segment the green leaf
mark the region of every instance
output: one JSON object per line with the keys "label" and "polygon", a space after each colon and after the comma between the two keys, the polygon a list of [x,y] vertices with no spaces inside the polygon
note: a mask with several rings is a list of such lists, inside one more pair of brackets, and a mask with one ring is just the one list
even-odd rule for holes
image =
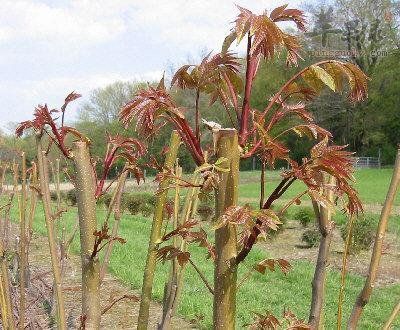
{"label": "green leaf", "polygon": [[224,157],[219,157],[221,158],[218,158],[214,164],[214,165],[218,166],[224,164],[222,163],[228,162],[228,159]]}
{"label": "green leaf", "polygon": [[211,169],[213,166],[211,164],[205,163],[195,169],[194,173],[198,173],[203,171]]}
{"label": "green leaf", "polygon": [[229,168],[225,168],[217,166],[214,166],[215,170],[217,170],[219,172],[223,172],[227,173],[231,170]]}
{"label": "green leaf", "polygon": [[336,87],[334,78],[330,75],[327,71],[320,67],[315,65],[311,65],[310,68],[316,76],[319,79],[327,86],[333,91],[336,91]]}
{"label": "green leaf", "polygon": [[221,53],[224,54],[228,51],[232,43],[233,43],[237,36],[236,31],[232,31],[228,36],[226,36],[222,45]]}

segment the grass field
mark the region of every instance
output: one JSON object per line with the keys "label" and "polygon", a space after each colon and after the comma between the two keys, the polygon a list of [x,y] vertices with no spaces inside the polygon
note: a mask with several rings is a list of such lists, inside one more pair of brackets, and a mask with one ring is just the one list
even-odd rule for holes
{"label": "grass field", "polygon": [[[286,276],[279,271],[265,275],[257,274],[252,277],[243,285],[238,294],[238,301],[237,320],[238,328],[244,328],[252,319],[254,312],[261,312],[270,311],[277,315],[281,314],[285,308],[291,310],[298,316],[302,318],[308,318],[309,304],[311,293],[311,283],[314,267],[312,263],[305,261],[297,261],[292,264],[293,268]],[[116,244],[110,263],[110,271],[124,283],[135,289],[140,290],[147,250],[151,219],[142,217],[125,214],[122,219],[120,230],[120,235],[128,241],[123,245]],[[211,328],[212,310],[212,297],[189,264],[185,277],[185,285],[179,310],[179,314],[187,319],[197,319],[201,328],[207,329]],[[400,298],[400,284],[375,289],[370,302],[366,307],[360,325],[360,329],[376,329],[380,328],[389,315],[395,303]],[[383,200],[390,178],[391,170],[383,170],[379,173],[368,170],[357,172],[358,183],[363,200],[369,203],[378,203]],[[336,305],[340,279],[338,271],[330,270],[327,280],[327,298],[325,311],[326,329],[334,329],[336,324]],[[347,280],[344,308],[344,321],[346,320],[357,295],[363,284],[363,277],[349,273]],[[206,259],[206,251],[195,246],[191,246],[190,251],[195,262],[204,273],[211,283],[213,282],[213,266],[211,261]],[[242,173],[241,196],[252,197],[256,198],[258,187],[254,174]],[[168,265],[159,264],[155,278],[153,294],[156,300],[161,301],[165,279],[168,273]],[[256,246],[245,263],[240,267],[239,278],[255,263],[268,256],[266,251]],[[46,235],[42,206],[39,206],[34,225],[35,232],[40,235]],[[77,214],[76,208],[71,208],[64,216],[64,221],[68,229],[72,230]],[[79,250],[79,241],[77,237],[73,242],[72,251],[77,254]],[[102,207],[98,207],[99,223],[104,217],[105,211]],[[17,210],[14,206],[12,214],[13,219],[17,219]],[[398,223],[389,229],[398,232]],[[400,327],[400,319],[394,325]],[[294,189],[302,189],[298,185]],[[341,222],[346,220],[341,218]],[[285,254],[280,257],[285,258]]]}
{"label": "grass field", "polygon": [[[355,172],[355,185],[360,195],[362,202],[366,204],[380,204],[384,202],[386,194],[390,181],[392,175],[393,169],[363,169]],[[261,172],[255,171],[253,172],[241,172],[240,175],[241,184],[240,191],[240,198],[259,200],[258,199],[260,188],[259,180]],[[266,193],[274,191],[273,190],[280,181],[279,171],[274,171],[266,173]],[[300,182],[295,182],[292,186],[281,198],[288,199],[293,198],[298,194],[305,190],[305,185]],[[395,205],[400,205],[400,196],[398,195],[395,201]]]}

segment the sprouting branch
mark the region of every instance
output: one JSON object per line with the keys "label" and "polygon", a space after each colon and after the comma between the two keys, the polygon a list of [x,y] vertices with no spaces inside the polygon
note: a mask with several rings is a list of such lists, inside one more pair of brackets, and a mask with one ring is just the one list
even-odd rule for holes
{"label": "sprouting branch", "polygon": [[190,257],[189,260],[190,263],[198,274],[206,286],[210,293],[214,295],[214,291],[213,289],[207,280],[205,276],[195,264],[191,259]]}
{"label": "sprouting branch", "polygon": [[289,207],[295,203],[300,200],[301,197],[308,193],[308,190],[305,190],[297,195],[292,199],[283,207],[281,209],[278,213],[280,215],[282,215]]}
{"label": "sprouting branch", "polygon": [[265,195],[265,177],[266,165],[265,161],[262,161],[261,166],[262,166],[261,169],[260,188],[260,209],[263,208]]}
{"label": "sprouting branch", "polygon": [[200,91],[198,87],[196,91],[195,108],[195,122],[196,136],[197,140],[200,140],[200,118],[199,103]]}
{"label": "sprouting branch", "polygon": [[[236,258],[236,264],[238,264],[244,260],[247,256],[256,242],[258,237],[261,232],[259,226],[262,224],[260,220],[256,220],[256,223],[252,229],[250,234],[243,245],[242,249],[238,254]],[[284,178],[271,194],[263,206],[263,209],[269,209],[274,201],[282,196],[282,195],[291,185],[297,178]]]}
{"label": "sprouting branch", "polygon": [[341,278],[339,294],[337,308],[338,306],[337,317],[337,330],[341,330],[342,316],[342,310],[344,294],[346,274],[347,272],[347,266],[349,249],[351,241],[353,225],[354,225],[354,221],[355,217],[352,215],[350,217],[348,226],[349,230],[348,230],[344,247],[343,255],[342,260],[342,265]]}
{"label": "sprouting branch", "polygon": [[126,294],[116,299],[104,308],[102,309],[101,314],[102,315],[106,313],[117,303],[125,299],[137,302],[139,299],[137,296],[128,294]]}
{"label": "sprouting branch", "polygon": [[383,244],[388,223],[397,190],[400,184],[400,147],[397,151],[396,161],[390,185],[386,198],[385,203],[382,209],[374,243],[368,274],[363,288],[359,294],[353,308],[348,324],[348,329],[356,329],[359,320],[365,306],[369,300],[378,274],[378,270],[382,253]]}
{"label": "sprouting branch", "polygon": [[247,38],[246,64],[246,73],[245,86],[245,90],[242,107],[242,111],[240,120],[239,143],[240,145],[244,145],[246,141],[248,132],[247,133],[248,126],[248,122],[250,110],[250,101],[252,82],[253,78],[252,75],[253,65],[252,60],[250,55],[251,47],[251,36],[249,31]]}

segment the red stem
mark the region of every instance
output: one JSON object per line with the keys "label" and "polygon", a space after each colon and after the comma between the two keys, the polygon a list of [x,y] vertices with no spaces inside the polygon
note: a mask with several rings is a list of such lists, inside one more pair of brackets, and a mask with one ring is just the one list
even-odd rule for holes
{"label": "red stem", "polygon": [[198,166],[202,165],[204,163],[204,159],[203,152],[201,148],[200,141],[196,137],[185,119],[181,118],[177,118],[170,116],[166,118],[175,125],[178,132],[184,142],[192,155],[195,162]]}
{"label": "red stem", "polygon": [[250,99],[251,93],[252,81],[254,77],[252,77],[252,63],[250,55],[251,45],[251,37],[249,32],[248,35],[247,49],[246,58],[246,73],[245,90],[242,108],[242,112],[240,121],[239,140],[239,144],[243,147],[247,139],[248,131],[248,121],[250,110]]}
{"label": "red stem", "polygon": [[102,194],[104,185],[110,170],[115,158],[115,154],[117,150],[117,148],[113,148],[111,153],[107,156],[106,157],[104,163],[104,170],[101,179],[97,185],[95,195],[96,200],[101,194]]}
{"label": "red stem", "polygon": [[199,104],[199,100],[200,92],[198,88],[196,91],[195,109],[195,120],[196,136],[197,140],[200,140],[200,119]]}
{"label": "red stem", "polygon": [[[264,113],[260,116],[259,121],[261,123],[263,119],[264,119],[266,115],[278,99],[279,97],[282,93],[289,85],[306,71],[311,67],[309,66],[300,71],[287,81],[274,96],[271,100],[268,105],[263,112]],[[334,62],[333,60],[325,60],[317,63],[313,64],[314,66],[318,66],[322,64]]]}
{"label": "red stem", "polygon": [[55,136],[58,143],[60,149],[65,156],[65,157],[70,158],[69,152],[67,148],[65,146],[63,140],[60,135],[56,126],[54,122],[50,121],[49,124],[51,128],[53,133]]}
{"label": "red stem", "polygon": [[[236,258],[236,264],[238,264],[244,260],[247,256],[256,242],[259,234],[261,232],[259,228],[263,223],[257,219],[256,224],[252,229],[251,233],[244,243],[243,247],[239,253]],[[264,204],[262,209],[269,209],[274,201],[280,197],[290,186],[297,178],[284,178],[281,182],[275,189]]]}

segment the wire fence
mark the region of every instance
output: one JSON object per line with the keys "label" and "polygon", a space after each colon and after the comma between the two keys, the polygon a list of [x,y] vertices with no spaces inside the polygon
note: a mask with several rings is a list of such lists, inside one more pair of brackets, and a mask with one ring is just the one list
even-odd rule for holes
{"label": "wire fence", "polygon": [[353,158],[354,162],[354,167],[357,168],[381,168],[381,161],[380,157],[355,157]]}

